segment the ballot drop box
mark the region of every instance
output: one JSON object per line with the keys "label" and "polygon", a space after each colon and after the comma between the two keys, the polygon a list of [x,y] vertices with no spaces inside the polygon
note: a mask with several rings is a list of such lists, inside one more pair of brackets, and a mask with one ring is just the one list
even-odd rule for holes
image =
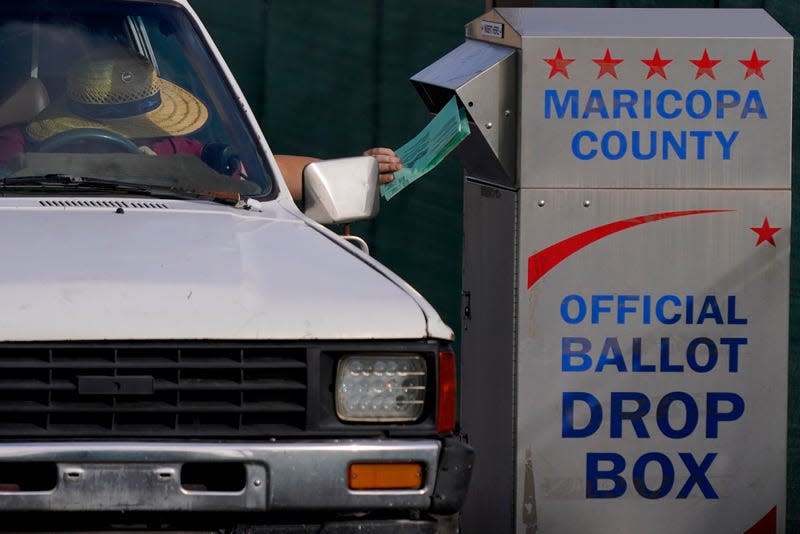
{"label": "ballot drop box", "polygon": [[476,451],[475,470],[462,520],[464,533],[768,533],[784,532],[786,485],[792,39],[764,10],[751,10],[498,8],[466,25],[466,42],[411,78],[424,101],[433,112],[455,95],[469,116],[472,133],[458,149],[465,169],[462,365],[462,428]]}

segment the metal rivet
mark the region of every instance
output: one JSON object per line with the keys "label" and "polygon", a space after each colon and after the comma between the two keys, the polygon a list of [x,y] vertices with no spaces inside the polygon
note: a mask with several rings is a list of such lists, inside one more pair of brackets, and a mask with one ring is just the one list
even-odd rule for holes
{"label": "metal rivet", "polygon": [[253,485],[256,487],[260,487],[262,485],[262,481],[260,479],[256,479],[253,481]]}
{"label": "metal rivet", "polygon": [[494,125],[490,122],[487,122],[485,125],[486,129],[491,129],[493,126]]}
{"label": "metal rivet", "polygon": [[591,205],[591,201],[587,200],[586,199],[583,203],[584,208],[585,207],[589,207]]}
{"label": "metal rivet", "polygon": [[540,207],[544,207],[545,205],[545,201],[543,200],[539,200],[538,202],[538,206]]}
{"label": "metal rivet", "polygon": [[507,109],[504,112],[504,116],[506,117],[510,117],[512,113],[511,110]]}

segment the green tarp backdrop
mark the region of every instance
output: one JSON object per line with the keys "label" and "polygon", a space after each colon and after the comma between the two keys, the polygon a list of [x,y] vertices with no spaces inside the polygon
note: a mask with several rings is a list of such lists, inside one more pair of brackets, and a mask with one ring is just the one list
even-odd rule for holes
{"label": "green tarp backdrop", "polygon": [[[429,120],[428,112],[409,82],[410,77],[464,41],[464,24],[486,11],[485,0],[236,0],[191,0],[231,67],[256,114],[275,153],[306,154],[327,158],[355,155],[372,146],[398,147],[414,136]],[[412,284],[439,310],[446,322],[459,331],[461,303],[462,176],[457,159],[450,157],[429,175],[381,206],[381,215],[374,221],[357,225],[355,232],[366,239],[374,256]],[[787,532],[800,532],[800,328],[795,325],[800,309],[800,264],[798,260],[800,223],[796,193],[800,185],[797,136],[800,96],[794,83],[793,207],[791,295],[789,432],[788,501]],[[764,8],[799,40],[800,36],[800,0],[535,0],[535,5],[551,7],[635,7]],[[534,0],[496,1],[500,5],[533,5]],[[796,83],[798,78],[797,40],[794,62]]]}

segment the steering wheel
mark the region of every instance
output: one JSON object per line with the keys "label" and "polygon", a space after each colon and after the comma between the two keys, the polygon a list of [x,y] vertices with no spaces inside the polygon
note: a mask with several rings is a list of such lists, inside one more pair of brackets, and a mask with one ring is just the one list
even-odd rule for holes
{"label": "steering wheel", "polygon": [[132,140],[117,133],[107,130],[95,128],[76,128],[78,129],[67,130],[54,135],[48,138],[44,141],[36,148],[36,152],[55,152],[64,147],[74,143],[86,141],[99,142],[118,151],[140,154],[139,148]]}

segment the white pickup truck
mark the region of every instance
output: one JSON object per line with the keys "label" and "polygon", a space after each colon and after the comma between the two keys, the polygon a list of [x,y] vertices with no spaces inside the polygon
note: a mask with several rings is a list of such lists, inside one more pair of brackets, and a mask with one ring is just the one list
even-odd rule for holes
{"label": "white pickup truck", "polygon": [[0,251],[0,530],[200,530],[214,532],[434,533],[438,516],[456,514],[464,499],[471,471],[472,451],[457,436],[456,360],[450,344],[454,335],[428,303],[407,284],[348,241],[320,225],[369,218],[377,213],[377,163],[370,157],[317,162],[304,170],[305,215],[298,209],[245,99],[202,25],[185,0],[32,0],[0,4]]}

